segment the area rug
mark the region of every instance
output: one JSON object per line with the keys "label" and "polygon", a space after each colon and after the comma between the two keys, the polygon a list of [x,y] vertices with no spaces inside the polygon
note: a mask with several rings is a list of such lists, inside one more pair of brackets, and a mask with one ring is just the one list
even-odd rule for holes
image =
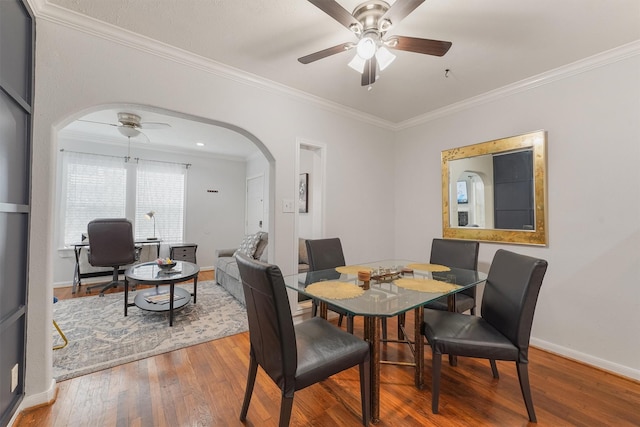
{"label": "area rug", "polygon": [[[151,312],[142,310],[134,306],[129,308],[127,318],[123,312],[123,293],[107,294],[103,297],[93,296],[58,301],[54,306],[53,317],[69,340],[69,344],[63,349],[53,351],[53,374],[57,382],[137,360],[197,344],[240,333],[248,330],[245,308],[225,290],[213,281],[198,282],[197,293],[197,304],[189,303],[181,309],[174,311],[174,323],[170,328],[168,312]],[[63,342],[53,327],[54,345]],[[192,292],[193,284],[187,284],[179,286]],[[136,292],[130,292],[129,301],[133,301]]]}

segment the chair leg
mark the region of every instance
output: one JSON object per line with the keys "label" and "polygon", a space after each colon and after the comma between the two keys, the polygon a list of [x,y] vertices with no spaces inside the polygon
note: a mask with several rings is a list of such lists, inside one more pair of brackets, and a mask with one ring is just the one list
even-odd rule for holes
{"label": "chair leg", "polygon": [[54,350],[62,349],[68,345],[68,339],[60,328],[55,320],[53,320],[53,324],[60,336],[63,340],[64,344],[60,344],[53,347],[53,351]]}
{"label": "chair leg", "polygon": [[89,286],[86,289],[86,293],[90,293],[91,290],[98,287],[102,287],[99,294],[100,297],[103,297],[106,290],[117,287],[120,283],[118,280],[119,276],[119,266],[115,266],[113,272],[112,281],[106,285],[101,284],[97,285]]}
{"label": "chair leg", "polygon": [[354,317],[350,315],[348,315],[347,318],[347,332],[353,334],[354,326]]}
{"label": "chair leg", "polygon": [[253,355],[250,355],[250,361],[247,382],[243,404],[240,416],[240,420],[244,422],[246,418],[255,382],[257,371],[258,365],[257,361]]}
{"label": "chair leg", "polygon": [[283,393],[281,401],[279,427],[288,427],[289,425],[292,411],[293,401],[293,395],[288,397]]}
{"label": "chair leg", "polygon": [[398,320],[397,334],[398,340],[402,340],[405,338],[402,329],[405,325],[406,319],[406,313],[401,313],[403,314],[399,314],[397,318]]}
{"label": "chair leg", "polygon": [[371,418],[371,403],[370,399],[371,391],[371,379],[370,358],[367,358],[364,362],[359,365],[360,381],[361,394],[362,416],[362,422],[364,426],[368,426]]}
{"label": "chair leg", "polygon": [[318,303],[316,299],[312,300],[312,317],[316,317],[317,315],[318,307]]}
{"label": "chair leg", "polygon": [[494,359],[490,359],[490,363],[492,371],[493,377],[493,378],[498,379],[499,379],[499,374],[496,362]]}
{"label": "chair leg", "polygon": [[433,352],[432,357],[432,411],[434,414],[438,414],[439,400],[439,391],[441,371],[442,358],[442,354]]}
{"label": "chair leg", "polygon": [[516,362],[516,364],[520,385],[521,391],[524,399],[530,422],[536,423],[537,421],[534,409],[530,387],[528,373],[528,364]]}
{"label": "chair leg", "polygon": [[381,320],[382,337],[383,338],[381,339],[386,341],[388,339],[387,330],[387,318],[385,317],[384,316]]}
{"label": "chair leg", "polygon": [[339,316],[338,322],[338,326],[341,327],[342,325],[343,319],[344,317],[341,313]]}

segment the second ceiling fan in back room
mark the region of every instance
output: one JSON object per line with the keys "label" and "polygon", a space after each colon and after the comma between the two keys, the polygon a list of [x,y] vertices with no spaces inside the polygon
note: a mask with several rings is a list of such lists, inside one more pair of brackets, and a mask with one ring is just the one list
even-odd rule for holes
{"label": "second ceiling fan in back room", "polygon": [[152,122],[142,122],[141,117],[137,114],[125,112],[120,112],[117,114],[118,122],[116,123],[108,123],[91,120],[81,119],[79,121],[111,126],[116,128],[122,135],[128,138],[134,138],[141,134],[148,140],[148,137],[142,133],[141,129],[159,129],[171,127],[168,123]]}
{"label": "second ceiling fan in back room", "polygon": [[386,33],[419,6],[425,0],[397,0],[390,6],[386,1],[372,0],[358,5],[351,14],[334,0],[309,0],[309,1],[355,34],[358,42],[349,42],[334,46],[297,59],[304,65],[326,57],[355,48],[357,53],[349,63],[350,67],[360,72],[362,76],[361,81],[362,86],[371,86],[376,80],[378,70],[383,70],[396,58],[388,49],[400,50],[443,57],[452,46],[452,42],[393,35],[385,38]]}

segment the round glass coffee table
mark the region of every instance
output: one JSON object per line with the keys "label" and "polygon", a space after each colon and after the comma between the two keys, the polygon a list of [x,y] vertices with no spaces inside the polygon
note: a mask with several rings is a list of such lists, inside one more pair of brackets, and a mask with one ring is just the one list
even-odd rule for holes
{"label": "round glass coffee table", "polygon": [[[185,306],[190,300],[192,296],[195,305],[197,296],[197,279],[200,268],[195,264],[184,261],[177,261],[175,267],[170,270],[162,270],[155,261],[130,266],[125,273],[124,315],[127,316],[128,307],[135,306],[143,310],[160,312],[169,310],[169,325],[173,326],[174,310]],[[135,297],[133,303],[129,303],[128,294],[130,281],[134,284],[155,285],[155,287],[139,291]],[[193,279],[194,288],[192,294],[182,288],[174,286],[175,284],[187,281]]]}

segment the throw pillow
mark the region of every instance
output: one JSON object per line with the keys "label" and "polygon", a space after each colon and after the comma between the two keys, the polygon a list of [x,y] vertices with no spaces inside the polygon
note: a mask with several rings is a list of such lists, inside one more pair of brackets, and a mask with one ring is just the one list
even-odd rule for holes
{"label": "throw pillow", "polygon": [[268,242],[268,233],[266,232],[262,232],[260,239],[258,243],[255,251],[253,255],[254,259],[261,260],[263,259],[263,255],[267,246]]}
{"label": "throw pillow", "polygon": [[246,235],[240,245],[238,249],[235,251],[234,255],[235,257],[238,253],[242,253],[250,257],[253,257],[260,239],[263,232],[259,232],[251,235]]}

